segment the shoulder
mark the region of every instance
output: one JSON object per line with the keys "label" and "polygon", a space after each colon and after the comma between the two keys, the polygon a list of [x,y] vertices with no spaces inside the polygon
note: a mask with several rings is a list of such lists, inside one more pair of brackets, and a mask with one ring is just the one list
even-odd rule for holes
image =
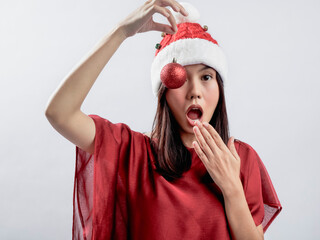
{"label": "shoulder", "polygon": [[257,155],[257,153],[255,149],[249,144],[245,142],[238,139],[235,139],[234,143],[237,151],[239,155],[240,154],[242,155],[244,154]]}
{"label": "shoulder", "polygon": [[148,137],[151,138],[151,132],[144,132],[143,134]]}
{"label": "shoulder", "polygon": [[121,136],[121,138],[126,137],[130,137],[128,138],[135,137],[143,137],[146,135],[142,133],[134,130],[127,124],[121,122],[115,123],[108,119],[95,114],[91,114],[87,116],[91,117],[94,121],[97,129],[101,134],[111,134],[112,136],[117,138]]}
{"label": "shoulder", "polygon": [[254,148],[249,144],[238,139],[235,139],[235,146],[238,154],[240,158],[241,164],[241,171],[243,174],[247,174],[250,172],[254,171],[254,169],[258,169],[259,167],[259,161],[261,161],[261,160],[258,154]]}

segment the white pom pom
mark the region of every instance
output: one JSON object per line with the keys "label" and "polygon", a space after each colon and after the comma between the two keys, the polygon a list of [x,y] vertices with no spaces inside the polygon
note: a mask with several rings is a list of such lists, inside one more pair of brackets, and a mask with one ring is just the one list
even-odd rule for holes
{"label": "white pom pom", "polygon": [[197,22],[200,17],[200,13],[199,12],[194,6],[189,3],[185,2],[179,2],[179,4],[181,4],[188,13],[188,16],[185,16],[183,15],[179,12],[177,12],[172,9],[170,9],[170,10],[175,18],[177,24],[185,22]]}

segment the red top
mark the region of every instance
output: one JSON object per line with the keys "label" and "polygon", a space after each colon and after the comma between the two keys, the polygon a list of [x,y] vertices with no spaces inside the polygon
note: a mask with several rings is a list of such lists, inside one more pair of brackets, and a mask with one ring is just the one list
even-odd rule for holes
{"label": "red top", "polygon": [[[169,182],[155,171],[155,158],[150,143],[150,138],[143,134],[132,130],[125,124],[121,123],[115,124],[97,115],[89,115],[94,121],[96,128],[95,149],[92,155],[76,147],[76,166],[74,192],[73,239],[137,239],[141,240],[148,239],[158,240],[171,239],[231,239],[230,233],[224,207],[223,195],[218,187],[212,180],[205,167],[197,155],[194,149],[188,148],[192,157],[192,166],[181,178],[173,182]],[[241,160],[240,176],[250,211],[257,226],[262,223],[265,231],[278,214],[282,208],[265,167],[254,149],[246,143],[236,140],[235,145]]]}

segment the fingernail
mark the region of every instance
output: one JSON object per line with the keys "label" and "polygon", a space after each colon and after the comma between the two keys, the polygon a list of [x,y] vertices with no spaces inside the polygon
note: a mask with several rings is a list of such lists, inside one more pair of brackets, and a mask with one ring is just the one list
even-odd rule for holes
{"label": "fingernail", "polygon": [[203,125],[206,127],[210,126],[209,125],[207,122],[203,122]]}

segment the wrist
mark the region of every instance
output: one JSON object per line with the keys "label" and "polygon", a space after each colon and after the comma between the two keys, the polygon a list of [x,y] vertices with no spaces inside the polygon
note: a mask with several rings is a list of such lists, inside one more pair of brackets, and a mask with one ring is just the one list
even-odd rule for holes
{"label": "wrist", "polygon": [[119,37],[121,41],[124,41],[127,37],[128,39],[128,37],[125,30],[123,26],[119,25],[117,25],[114,30],[114,31]]}
{"label": "wrist", "polygon": [[232,183],[225,187],[221,190],[224,197],[225,198],[233,198],[243,193],[243,186],[241,181],[240,179]]}

